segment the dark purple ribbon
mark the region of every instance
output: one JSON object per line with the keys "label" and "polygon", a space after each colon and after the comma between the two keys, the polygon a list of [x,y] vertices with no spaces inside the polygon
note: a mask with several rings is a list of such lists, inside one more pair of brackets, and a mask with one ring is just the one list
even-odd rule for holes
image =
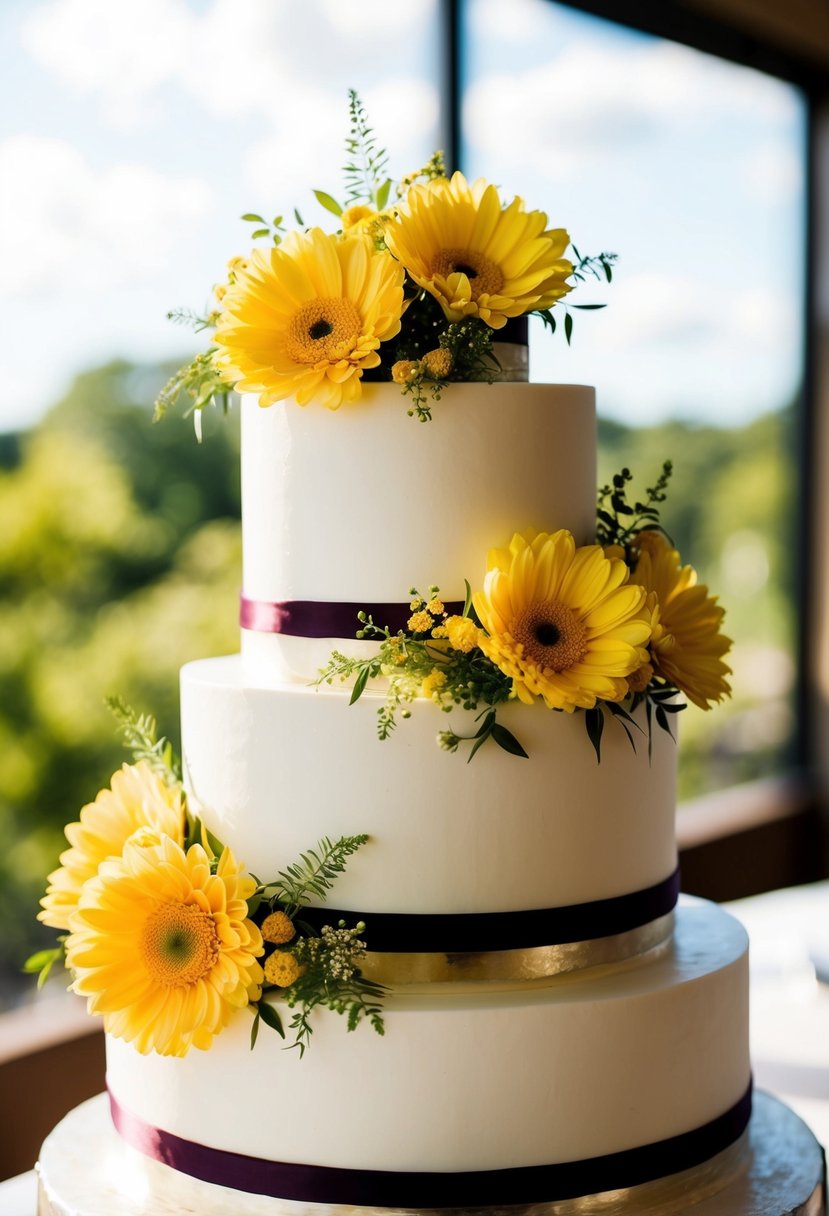
{"label": "dark purple ribbon", "polygon": [[[257,632],[276,633],[309,638],[354,638],[361,625],[357,613],[364,612],[381,627],[386,627],[393,633],[406,629],[412,610],[409,603],[356,603],[301,600],[275,601],[263,601],[250,599],[241,595],[240,622],[242,628]],[[465,605],[459,601],[444,604],[448,615],[460,615]]]}
{"label": "dark purple ribbon", "polygon": [[[111,1114],[117,1131],[132,1147],[150,1157],[205,1182],[285,1200],[345,1205],[416,1208],[470,1207],[551,1202],[635,1186],[690,1169],[718,1154],[739,1138],[747,1126],[751,1111],[751,1086],[734,1106],[702,1127],[651,1144],[581,1161],[461,1173],[405,1172],[339,1168],[272,1161],[203,1146],[153,1127],[125,1110],[110,1093]],[[600,1090],[594,1100],[601,1102]]]}
{"label": "dark purple ribbon", "polygon": [[413,914],[352,911],[326,907],[304,908],[299,917],[318,931],[326,924],[337,925],[340,919],[352,923],[363,920],[367,923],[367,941],[372,952],[455,953],[519,949],[584,941],[610,936],[638,928],[670,912],[677,903],[681,876],[678,869],[669,877],[649,888],[617,897],[568,906],[512,912],[458,914]]}

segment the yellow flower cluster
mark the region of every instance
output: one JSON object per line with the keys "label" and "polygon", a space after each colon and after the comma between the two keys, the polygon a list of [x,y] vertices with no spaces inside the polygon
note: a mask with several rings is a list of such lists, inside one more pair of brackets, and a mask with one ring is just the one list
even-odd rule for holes
{"label": "yellow flower cluster", "polygon": [[[449,178],[428,174],[425,183],[415,174],[398,204],[380,211],[367,204],[352,204],[341,213],[341,232],[330,235],[317,228],[289,233],[281,244],[230,260],[227,280],[213,289],[221,310],[215,334],[215,366],[223,381],[241,392],[255,393],[264,407],[292,395],[301,406],[314,400],[332,409],[361,398],[363,372],[381,365],[379,348],[398,334],[413,292],[409,289],[404,306],[404,279],[439,302],[448,323],[472,316],[497,331],[512,317],[548,308],[569,291],[573,265],[562,255],[570,240],[565,230],[548,228],[544,212],[526,210],[522,198],[503,205],[495,187],[480,179],[470,184],[459,172]],[[405,387],[427,380],[439,385],[455,371],[451,352],[439,345],[416,359],[397,360],[390,369],[391,380]]]}
{"label": "yellow flower cluster", "polygon": [[513,695],[530,704],[539,696],[549,708],[570,711],[595,707],[597,700],[619,702],[629,693],[628,677],[647,661],[651,628],[643,588],[629,583],[627,566],[619,559],[606,557],[599,545],[578,548],[570,532],[563,530],[553,533],[514,534],[508,549],[491,551],[483,590],[473,595],[473,603],[484,630],[477,641],[484,653],[512,680]]}
{"label": "yellow flower cluster", "polygon": [[636,535],[632,572],[620,546],[577,548],[570,532],[516,534],[507,549],[491,551],[483,589],[472,597],[483,631],[466,618],[450,617],[445,622],[446,635],[454,648],[467,651],[477,645],[512,681],[513,696],[529,703],[538,697],[554,709],[593,708],[598,701],[618,702],[632,694],[644,692],[654,679],[675,687],[704,710],[730,694],[729,669],[723,659],[732,642],[720,631],[724,612],[690,566],[681,566],[679,554],[660,531],[647,528]]}
{"label": "yellow flower cluster", "polygon": [[155,845],[144,845],[128,839],[121,856],[105,861],[83,889],[76,912],[72,913],[66,948],[67,965],[74,971],[73,990],[87,998],[89,1012],[102,1014],[107,1032],[131,1042],[140,1052],[182,1056],[192,1047],[207,1049],[233,1012],[260,998],[263,973],[257,958],[264,952],[260,931],[247,915],[247,903],[257,884],[241,871],[230,849],[224,849],[213,874],[209,856],[199,844],[186,850],[166,835]]}
{"label": "yellow flower cluster", "polygon": [[264,975],[267,982],[282,988],[287,988],[297,980],[304,970],[292,953],[278,950],[270,954],[264,963]]}
{"label": "yellow flower cluster", "polygon": [[284,944],[292,940],[296,933],[293,922],[284,911],[278,910],[269,914],[261,924],[261,932],[264,941],[271,944]]}
{"label": "yellow flower cluster", "polygon": [[[647,528],[636,536],[636,563],[630,579],[647,590],[653,630],[647,669],[675,686],[700,708],[706,709],[730,695],[731,689],[727,677],[732,672],[723,659],[733,642],[720,631],[725,611],[710,594],[707,586],[698,583],[695,570],[690,566],[682,566],[679,555],[661,531]],[[646,677],[642,671],[638,684]]]}
{"label": "yellow flower cluster", "polygon": [[71,847],[61,855],[61,868],[51,875],[39,919],[68,933],[65,944],[67,965],[74,973],[73,990],[87,997],[88,1011],[102,1015],[107,1032],[132,1042],[139,1051],[183,1056],[191,1046],[205,1049],[227,1021],[232,1011],[258,998],[263,975],[257,958],[264,952],[259,930],[248,917],[247,901],[257,884],[241,871],[229,849],[224,850],[213,868],[211,855],[199,844],[184,851],[184,808],[181,787],[168,784],[144,762],[123,766],[66,832]]}
{"label": "yellow flower cluster", "polygon": [[437,667],[422,680],[421,693],[423,697],[432,699],[439,701],[439,691],[444,688],[447,682],[446,674]]}

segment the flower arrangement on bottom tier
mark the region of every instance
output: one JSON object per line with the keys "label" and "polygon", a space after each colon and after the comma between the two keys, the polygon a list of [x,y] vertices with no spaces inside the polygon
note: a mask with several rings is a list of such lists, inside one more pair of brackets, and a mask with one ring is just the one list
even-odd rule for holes
{"label": "flower arrangement on bottom tier", "polygon": [[725,657],[732,643],[721,631],[724,610],[681,557],[659,521],[659,504],[664,501],[673,466],[666,461],[654,486],[647,488],[644,501],[628,502],[629,470],[624,469],[599,491],[596,543],[578,547],[570,531],[515,533],[507,547],[490,550],[482,589],[472,594],[469,583],[462,612],[450,612],[433,585],[425,596],[413,587],[407,629],[394,633],[361,611],[358,638],[378,641],[377,653],[367,658],[334,652],[316,683],[353,680],[351,704],[360,698],[371,679],[385,678],[388,693],[378,712],[378,737],[386,740],[413,700],[425,696],[449,713],[455,706],[478,712],[478,729],[469,737],[448,729],[438,732],[439,746],[454,753],[464,741],[471,744],[469,759],[490,739],[512,755],[528,757],[519,740],[497,719],[498,708],[510,699],[563,712],[583,711],[586,729],[599,761],[606,712],[620,724],[633,747],[642,731],[632,712],[644,703],[649,745],[652,723],[669,732],[669,717],[686,708],[681,695],[704,710],[731,694]]}
{"label": "flower arrangement on bottom tier", "polygon": [[44,982],[55,963],[63,960],[73,975],[72,990],[86,997],[89,1012],[103,1016],[105,1031],[130,1042],[141,1053],[184,1056],[191,1047],[206,1049],[235,1013],[247,1009],[253,1016],[250,1044],[254,1046],[262,1021],[285,1039],[282,1017],[268,998],[278,991],[293,1012],[289,1028],[302,1055],[311,1041],[311,1012],[321,1005],[345,1016],[350,1031],[365,1019],[382,1035],[384,987],[360,974],[365,924],[324,926],[319,933],[301,917],[311,898],[323,901],[350,856],[368,841],[366,834],[322,840],[268,882],[247,874],[230,849],[221,843],[190,808],[169,741],[157,736],[155,721],[113,700],[111,704],[136,763],[125,764],[65,832],[70,845],[50,879],[38,919],[62,932],[58,947],[33,954],[24,967]]}

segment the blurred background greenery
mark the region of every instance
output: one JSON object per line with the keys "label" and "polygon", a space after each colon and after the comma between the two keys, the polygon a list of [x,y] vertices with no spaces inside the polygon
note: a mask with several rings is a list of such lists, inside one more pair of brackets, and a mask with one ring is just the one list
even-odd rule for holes
{"label": "blurred background greenery", "polygon": [[[118,693],[136,708],[156,714],[161,731],[178,743],[178,668],[189,659],[238,649],[237,606],[240,581],[238,417],[208,414],[203,444],[196,443],[191,422],[175,415],[154,427],[148,405],[170,368],[117,362],[86,372],[32,431],[0,436],[0,914],[5,930],[0,941],[0,1004],[13,1002],[33,982],[18,973],[22,958],[54,937],[34,920],[45,878],[63,845],[62,830],[125,758],[103,698]],[[674,459],[675,471],[664,519],[686,561],[691,561],[727,607],[727,632],[739,640],[733,655],[735,699],[711,716],[692,709],[683,715],[682,797],[774,772],[781,765],[790,735],[793,629],[791,410],[783,410],[733,430],[675,422],[639,430],[606,420],[600,427],[600,481],[627,464],[635,473],[634,491],[654,482],[666,456]]]}

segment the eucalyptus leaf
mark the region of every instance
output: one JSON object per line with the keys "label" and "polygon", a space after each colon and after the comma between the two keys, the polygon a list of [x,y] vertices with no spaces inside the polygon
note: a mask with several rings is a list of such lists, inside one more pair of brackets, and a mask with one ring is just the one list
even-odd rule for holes
{"label": "eucalyptus leaf", "polygon": [[573,320],[571,312],[565,313],[564,324],[565,337],[568,345],[570,346],[573,327]]}
{"label": "eucalyptus leaf", "polygon": [[528,758],[528,754],[520,743],[512,733],[500,723],[494,722],[490,732],[493,740],[504,750],[510,754],[524,758]]}
{"label": "eucalyptus leaf", "polygon": [[250,1038],[250,1049],[253,1050],[257,1040],[261,1017],[260,1012],[261,1006],[258,1007],[252,1024]]}
{"label": "eucalyptus leaf", "polygon": [[318,202],[327,210],[336,216],[341,216],[343,212],[341,205],[330,195],[323,191],[315,189],[313,192]]}
{"label": "eucalyptus leaf", "polygon": [[52,965],[61,952],[56,948],[44,949],[37,952],[28,957],[23,964],[22,971],[28,974],[32,974],[40,972],[44,967]]}
{"label": "eucalyptus leaf", "polygon": [[243,221],[264,224],[268,223],[267,222],[262,215],[250,212],[249,212],[242,215],[241,218]]}
{"label": "eucalyptus leaf", "polygon": [[358,675],[351,693],[349,704],[352,705],[360,698],[365,689],[370,673],[370,667],[366,666],[361,669]]}
{"label": "eucalyptus leaf", "polygon": [[597,708],[585,710],[585,725],[589,739],[596,753],[597,762],[601,763],[601,740],[604,728],[604,716],[601,710]]}
{"label": "eucalyptus leaf", "polygon": [[383,210],[387,204],[392,183],[390,178],[387,178],[377,191],[376,198],[376,205],[378,210]]}
{"label": "eucalyptus leaf", "polygon": [[267,1026],[274,1030],[284,1039],[285,1033],[282,1021],[280,1015],[270,1004],[263,1000],[258,1007],[258,1015]]}

